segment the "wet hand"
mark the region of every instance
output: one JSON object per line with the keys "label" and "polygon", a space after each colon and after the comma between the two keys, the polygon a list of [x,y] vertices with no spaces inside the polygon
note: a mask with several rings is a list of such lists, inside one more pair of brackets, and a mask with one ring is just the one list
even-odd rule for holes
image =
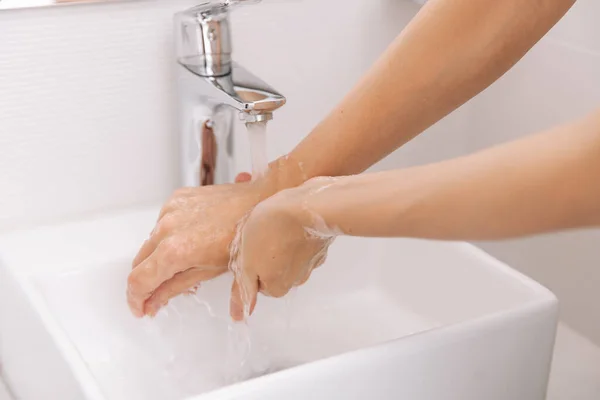
{"label": "wet hand", "polygon": [[323,189],[332,182],[331,178],[318,178],[310,181],[299,187],[280,192],[256,206],[248,216],[240,223],[236,237],[232,245],[231,269],[235,277],[231,298],[231,315],[234,320],[242,320],[253,312],[258,293],[273,297],[283,297],[292,287],[304,284],[309,278],[313,270],[325,262],[328,248],[335,238],[335,231],[326,225],[322,218],[312,212],[306,205],[311,195]]}
{"label": "wet hand", "polygon": [[133,269],[128,278],[127,300],[134,316],[153,315],[172,298],[180,294],[188,292],[198,286],[200,282],[211,279],[227,271],[229,260],[229,246],[234,236],[237,223],[245,215],[260,201],[276,191],[268,181],[247,182],[251,179],[249,174],[241,174],[236,181],[242,183],[178,189],[161,210],[157,224],[150,237],[143,245],[133,262]]}

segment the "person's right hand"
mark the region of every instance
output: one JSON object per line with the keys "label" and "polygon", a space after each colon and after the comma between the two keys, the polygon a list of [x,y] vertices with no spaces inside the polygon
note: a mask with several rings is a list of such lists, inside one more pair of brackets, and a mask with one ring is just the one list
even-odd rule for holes
{"label": "person's right hand", "polygon": [[307,201],[316,193],[325,190],[337,180],[331,178],[317,178],[298,187],[282,191],[257,205],[240,224],[237,235],[232,244],[232,264],[231,269],[235,277],[231,298],[231,315],[234,320],[242,320],[252,314],[255,305],[258,292],[271,297],[283,297],[292,287],[304,284],[309,278],[313,270],[325,262],[328,249],[338,232],[327,226],[324,220],[307,206]]}

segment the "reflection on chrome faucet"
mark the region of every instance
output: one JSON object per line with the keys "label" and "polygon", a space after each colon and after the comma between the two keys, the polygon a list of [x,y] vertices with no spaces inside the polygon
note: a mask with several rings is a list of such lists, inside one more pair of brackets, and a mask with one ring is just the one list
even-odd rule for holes
{"label": "reflection on chrome faucet", "polygon": [[180,109],[181,115],[182,184],[186,186],[195,186],[231,182],[234,138],[232,134],[234,114],[238,113],[241,119],[248,124],[267,121],[273,118],[273,112],[285,104],[286,98],[260,79],[232,60],[231,36],[229,26],[229,11],[234,4],[257,2],[252,0],[216,2],[208,2],[178,14],[176,18],[176,30]]}

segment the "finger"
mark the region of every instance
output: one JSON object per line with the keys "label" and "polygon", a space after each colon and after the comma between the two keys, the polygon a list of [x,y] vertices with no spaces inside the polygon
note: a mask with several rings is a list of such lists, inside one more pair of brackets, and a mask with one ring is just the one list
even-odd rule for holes
{"label": "finger", "polygon": [[252,179],[252,175],[249,173],[244,172],[237,175],[235,179],[235,183],[239,183],[250,182]]}
{"label": "finger", "polygon": [[132,269],[134,269],[141,263],[145,260],[153,253],[161,239],[153,235],[145,241],[135,257],[132,263]]}
{"label": "finger", "polygon": [[156,315],[160,309],[164,306],[173,298],[179,295],[187,292],[192,288],[197,287],[202,282],[215,278],[225,272],[223,269],[207,269],[196,267],[177,274],[172,278],[161,285],[158,288],[145,303],[144,310],[144,314],[152,316]]}
{"label": "finger", "polygon": [[[240,275],[240,279],[236,278],[233,283],[231,292],[230,307],[230,315],[234,321],[241,321],[252,314],[256,305],[258,289],[258,277],[251,278],[242,278]],[[239,282],[243,280],[245,282]]]}
{"label": "finger", "polygon": [[170,279],[176,274],[185,271],[193,266],[187,259],[186,255],[182,254],[179,243],[173,237],[169,237],[160,242],[155,251],[135,268],[131,272],[128,278],[128,283],[127,296],[129,305],[134,315],[139,316],[143,316],[143,307],[145,302],[162,283]]}

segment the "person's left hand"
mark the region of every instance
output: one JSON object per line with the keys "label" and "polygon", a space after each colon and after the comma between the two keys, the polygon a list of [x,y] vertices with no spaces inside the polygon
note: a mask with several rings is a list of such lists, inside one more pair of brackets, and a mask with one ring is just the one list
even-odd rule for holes
{"label": "person's left hand", "polygon": [[253,312],[258,292],[271,297],[283,297],[292,287],[304,284],[309,278],[313,270],[325,262],[328,248],[335,238],[335,232],[326,225],[324,220],[307,208],[305,202],[310,195],[324,188],[331,183],[332,178],[313,179],[298,187],[280,192],[256,206],[245,220],[241,222],[235,239],[232,244],[232,259],[230,268],[236,277],[232,292],[230,309],[232,318],[237,321],[245,319]]}
{"label": "person's left hand", "polygon": [[150,237],[144,244],[133,262],[133,269],[129,276],[127,294],[129,305],[134,316],[153,315],[173,297],[192,290],[203,281],[211,279],[227,271],[229,260],[229,246],[234,236],[237,222],[261,200],[276,190],[264,182],[249,183],[250,174],[241,174],[236,180],[237,184],[219,185],[179,189],[165,205],[162,210],[157,224]]}

